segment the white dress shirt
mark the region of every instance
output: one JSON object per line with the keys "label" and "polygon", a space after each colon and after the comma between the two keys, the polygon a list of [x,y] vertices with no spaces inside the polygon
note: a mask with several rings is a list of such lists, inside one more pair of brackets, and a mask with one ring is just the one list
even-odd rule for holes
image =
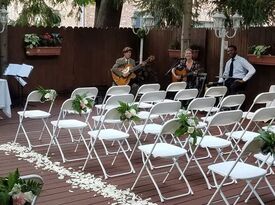
{"label": "white dress shirt", "polygon": [[[254,67],[244,58],[238,55],[237,54],[234,58],[233,65],[234,69],[233,70],[233,74],[232,78],[236,78],[241,79],[244,81],[246,81],[250,79],[255,73],[256,71]],[[226,64],[225,66],[225,70],[223,76],[225,79],[229,77],[230,65],[232,61],[232,59],[229,59]]]}

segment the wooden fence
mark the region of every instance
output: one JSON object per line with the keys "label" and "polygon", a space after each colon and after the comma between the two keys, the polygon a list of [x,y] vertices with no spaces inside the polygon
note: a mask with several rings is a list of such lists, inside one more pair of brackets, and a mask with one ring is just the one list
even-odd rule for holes
{"label": "wooden fence", "polygon": [[[33,65],[34,68],[30,76],[27,80],[28,84],[24,87],[23,92],[25,95],[38,86],[49,87],[56,89],[60,93],[69,93],[75,88],[81,86],[92,86],[107,87],[112,84],[110,69],[113,65],[116,59],[122,55],[121,51],[123,47],[130,46],[134,49],[133,58],[138,59],[139,49],[139,40],[137,36],[133,34],[132,29],[112,29],[80,28],[47,28],[25,27],[8,27],[8,63],[24,63]],[[154,55],[156,59],[149,69],[149,75],[144,82],[152,82],[159,81],[164,88],[170,81],[170,74],[165,75],[175,62],[175,60],[168,57],[168,52],[169,44],[179,35],[180,29],[175,29],[157,30],[153,29],[145,38],[144,51],[144,59],[150,55]],[[208,75],[208,81],[215,81],[219,68],[220,44],[220,39],[217,38],[212,30],[200,29],[193,29],[191,35],[191,44],[197,44],[200,48],[199,59]],[[36,56],[26,56],[23,40],[25,33],[33,33],[42,34],[46,32],[59,32],[63,37],[62,48],[61,55],[53,57],[47,56],[40,57]],[[237,45],[239,54],[246,57],[248,46],[255,44],[266,44],[271,45],[275,50],[275,28],[269,27],[264,28],[254,28],[238,31],[237,35],[232,39],[227,39],[229,44]],[[255,65],[257,72],[253,79],[249,82],[246,94],[248,99],[247,103],[250,103],[257,93],[267,91],[270,85],[275,83],[275,68],[271,66],[261,66]],[[12,98],[16,98],[20,92],[16,81],[11,77],[8,78]]]}

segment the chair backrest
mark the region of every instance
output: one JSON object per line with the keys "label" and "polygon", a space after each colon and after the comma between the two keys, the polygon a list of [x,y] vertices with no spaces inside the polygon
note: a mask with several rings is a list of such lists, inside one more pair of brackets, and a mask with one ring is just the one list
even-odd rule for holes
{"label": "chair backrest", "polygon": [[71,98],[74,98],[78,93],[78,95],[82,95],[85,94],[86,96],[91,98],[94,99],[96,98],[98,93],[98,89],[95,87],[78,87],[80,88],[76,88],[71,94]]}
{"label": "chair backrest", "polygon": [[135,100],[136,102],[137,97],[140,95],[144,94],[148,92],[157,91],[160,89],[160,84],[156,83],[152,84],[145,84],[140,86],[135,96],[134,102]]}
{"label": "chair backrest", "polygon": [[265,108],[261,108],[257,110],[256,110],[252,118],[251,117],[251,121],[257,122],[262,121],[267,121],[271,120],[275,118],[275,107],[263,107]]}
{"label": "chair backrest", "polygon": [[178,119],[176,118],[172,118],[174,119],[171,119],[165,122],[161,130],[160,135],[167,134],[174,134],[175,132],[181,125]]}
{"label": "chair backrest", "polygon": [[170,83],[167,87],[166,92],[179,92],[177,91],[182,90],[186,88],[187,84],[185,81],[181,81],[183,82],[174,82]]}
{"label": "chair backrest", "polygon": [[114,95],[109,97],[104,105],[104,109],[110,107],[115,107],[119,106],[119,102],[130,103],[132,103],[134,98],[135,97],[131,94],[124,94],[120,95]]}
{"label": "chair backrest", "polygon": [[216,86],[208,88],[205,92],[204,97],[221,97],[225,96],[225,95],[227,91],[227,87],[225,86]]}
{"label": "chair backrest", "polygon": [[177,92],[174,98],[174,100],[191,100],[197,97],[198,93],[198,89],[194,88],[195,89],[187,89],[181,90]]}
{"label": "chair backrest", "polygon": [[131,89],[132,88],[128,85],[118,85],[116,86],[112,86],[107,90],[103,100],[102,103],[102,104],[106,104],[105,103],[108,98],[109,97],[114,95],[129,94]]}
{"label": "chair backrest", "polygon": [[152,103],[156,102],[160,102],[164,100],[166,96],[166,92],[164,91],[150,91],[152,92],[147,92],[142,95],[139,101],[139,105],[142,102],[152,102]]}
{"label": "chair backrest", "polygon": [[231,108],[236,107],[234,108],[239,109],[243,103],[245,99],[245,95],[243,94],[238,94],[234,95],[230,95],[225,97],[222,101],[220,105],[220,108]]}
{"label": "chair backrest", "polygon": [[201,110],[205,108],[209,108],[211,110],[213,107],[215,103],[215,100],[217,100],[213,97],[204,97],[200,98],[196,98],[192,100],[189,104],[187,108],[188,111],[194,111]]}
{"label": "chair backrest", "polygon": [[[26,111],[29,103],[31,102],[34,103],[41,103],[41,99],[42,95],[38,90],[35,90],[30,93],[29,94],[27,97],[26,102],[24,107],[24,111]],[[50,104],[48,112],[50,112],[52,108],[52,107],[57,95],[56,91],[52,89],[49,89],[50,93],[52,94],[53,98],[52,100],[48,101]]]}
{"label": "chair backrest", "polygon": [[[42,185],[41,190],[42,188],[44,183],[43,179],[40,175],[32,174],[30,175],[28,175],[20,176],[21,179],[26,180],[32,180],[36,182],[41,184]],[[31,205],[35,205],[38,196],[36,195],[33,200],[31,204]]]}
{"label": "chair backrest", "polygon": [[[271,85],[269,89],[269,92],[275,93],[275,85]],[[274,100],[271,102],[266,104],[266,107],[273,106],[275,106],[275,100]]]}
{"label": "chair backrest", "polygon": [[209,127],[212,126],[224,126],[231,125],[237,123],[241,120],[243,112],[240,110],[232,110],[230,111],[223,111],[216,113],[210,121],[208,125]]}
{"label": "chair backrest", "polygon": [[[172,102],[161,102],[156,104],[152,107],[150,111],[150,115],[152,114],[163,115],[171,114],[172,113],[176,113],[180,110],[181,106],[181,103],[178,101],[174,101]],[[148,118],[149,119],[150,116]]]}
{"label": "chair backrest", "polygon": [[255,104],[262,104],[271,105],[271,104],[275,99],[275,92],[264,92],[259,94],[254,98],[253,102],[249,108],[247,114],[252,110]]}

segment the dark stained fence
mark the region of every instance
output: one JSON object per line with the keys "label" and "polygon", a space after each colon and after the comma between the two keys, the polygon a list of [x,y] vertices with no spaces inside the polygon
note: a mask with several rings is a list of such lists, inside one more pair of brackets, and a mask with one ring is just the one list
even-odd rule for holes
{"label": "dark stained fence", "polygon": [[[13,27],[9,26],[8,35],[8,63],[24,63],[33,65],[34,69],[29,78],[28,83],[23,90],[24,96],[39,85],[56,89],[60,93],[70,93],[74,88],[82,86],[90,86],[107,87],[112,85],[110,70],[116,59],[122,55],[121,51],[123,47],[130,46],[134,49],[132,57],[138,61],[140,41],[138,37],[133,33],[131,29],[118,29],[110,28],[106,29],[86,28],[57,28]],[[160,82],[163,89],[170,82],[171,74],[167,71],[176,63],[176,59],[170,59],[168,56],[168,49],[170,44],[178,37],[180,37],[180,29],[154,29],[144,38],[144,60],[150,55],[156,56],[155,61],[145,69],[147,76],[143,83]],[[216,81],[219,69],[220,49],[220,39],[216,37],[213,30],[199,29],[192,29],[190,45],[195,45],[200,46],[199,61],[208,75],[208,81]],[[52,57],[48,56],[40,57],[34,56],[30,57],[25,55],[25,49],[23,43],[24,33],[33,33],[42,34],[46,32],[59,32],[63,37],[61,56]],[[271,27],[263,28],[251,28],[248,30],[239,30],[234,38],[225,40],[230,44],[235,44],[238,48],[238,53],[245,58],[248,51],[248,46],[256,44],[265,44],[273,46],[273,53],[275,53],[275,28]],[[249,83],[246,91],[247,99],[246,103],[248,106],[259,92],[267,91],[270,85],[275,83],[275,66],[263,66],[255,65],[257,72]],[[12,98],[18,97],[20,91],[18,84],[12,77],[8,77]],[[225,63],[228,58],[225,52]]]}

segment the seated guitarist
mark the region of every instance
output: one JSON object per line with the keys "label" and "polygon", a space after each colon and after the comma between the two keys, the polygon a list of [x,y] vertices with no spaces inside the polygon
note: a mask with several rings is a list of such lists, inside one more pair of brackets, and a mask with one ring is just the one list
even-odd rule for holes
{"label": "seated guitarist", "polygon": [[187,88],[195,88],[197,87],[196,82],[196,78],[198,73],[200,69],[200,67],[199,63],[198,63],[192,59],[192,49],[189,48],[185,50],[185,57],[180,59],[180,62],[173,68],[172,69],[172,81],[174,82],[187,81]]}

